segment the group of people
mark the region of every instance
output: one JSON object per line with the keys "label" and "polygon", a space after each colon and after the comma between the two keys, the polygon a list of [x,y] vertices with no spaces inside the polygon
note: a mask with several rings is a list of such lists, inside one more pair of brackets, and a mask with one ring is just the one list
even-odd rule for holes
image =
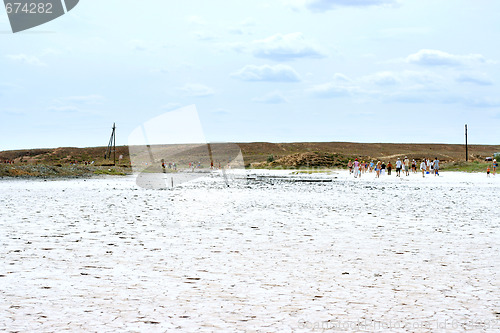
{"label": "group of people", "polygon": [[491,170],[492,170],[492,174],[495,175],[496,175],[496,170],[498,166],[498,164],[496,160],[497,159],[493,159],[491,167],[489,166],[488,165],[487,172],[487,177],[490,177]]}
{"label": "group of people", "polygon": [[[182,169],[183,168],[182,164],[182,162],[180,166],[175,162],[166,162],[163,158],[161,161],[161,166],[163,170],[164,173],[166,173],[168,168],[169,169],[176,171],[178,167]],[[199,162],[188,162],[187,164],[188,170],[194,171],[196,169],[201,169],[205,168],[205,167],[200,160]],[[210,164],[210,169],[213,170],[219,170],[224,166],[222,166],[220,161],[218,160],[214,161],[212,160]],[[231,168],[230,161],[231,160],[229,160],[227,165],[223,168],[227,168],[229,169]]]}
{"label": "group of people", "polygon": [[14,164],[14,160],[10,160],[6,159],[2,161],[2,163],[7,164]]}
{"label": "group of people", "polygon": [[170,162],[167,164],[162,158],[161,164],[163,169],[165,170],[166,168],[170,169],[177,170],[177,166],[175,162]]}
{"label": "group of people", "polygon": [[[371,159],[370,163],[363,161],[360,162],[357,158],[353,161],[349,160],[348,164],[349,172],[356,178],[360,177],[367,172],[371,173],[375,172],[377,178],[386,174],[391,175],[394,168],[396,172],[396,177],[401,177],[401,172],[406,176],[410,176],[410,172],[417,174],[417,162],[414,158],[411,162],[406,155],[403,161],[399,157],[393,166],[390,161],[387,163],[379,161],[375,162]],[[437,157],[433,160],[425,158],[422,160],[419,167],[423,177],[427,174],[434,174],[435,176],[439,176],[439,172],[440,162]]]}

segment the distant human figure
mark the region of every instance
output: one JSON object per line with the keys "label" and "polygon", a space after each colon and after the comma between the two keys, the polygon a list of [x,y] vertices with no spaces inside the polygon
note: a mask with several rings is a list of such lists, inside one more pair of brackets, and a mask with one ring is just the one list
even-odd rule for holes
{"label": "distant human figure", "polygon": [[497,163],[496,159],[493,159],[492,168],[493,169],[492,174],[495,175],[496,175],[496,168],[498,167],[498,163]]}
{"label": "distant human figure", "polygon": [[410,175],[410,162],[407,156],[406,155],[404,161],[405,171],[405,175],[408,176]]}
{"label": "distant human figure", "polygon": [[358,177],[359,163],[358,159],[356,158],[353,164],[354,173],[354,177],[356,178]]}
{"label": "distant human figure", "polygon": [[435,176],[439,176],[439,162],[440,162],[436,156],[435,159],[433,163],[434,172]]}
{"label": "distant human figure", "polygon": [[381,167],[381,163],[382,162],[378,161],[375,167],[376,174],[376,178],[379,178],[380,177]]}
{"label": "distant human figure", "polygon": [[401,162],[400,158],[398,158],[396,164],[396,177],[400,177],[401,175],[402,162]]}
{"label": "distant human figure", "polygon": [[427,172],[425,173],[430,174],[431,168],[431,163],[430,159],[426,159],[426,170]]}
{"label": "distant human figure", "polygon": [[349,160],[348,163],[349,173],[352,174],[353,170],[353,164],[351,160]]}
{"label": "distant human figure", "polygon": [[374,167],[374,163],[373,160],[372,160],[369,165],[369,172],[371,173],[372,172]]}
{"label": "distant human figure", "polygon": [[391,173],[393,166],[390,161],[389,161],[387,165],[387,169],[388,173],[386,174],[391,175]]}
{"label": "distant human figure", "polygon": [[426,159],[424,158],[421,163],[420,165],[420,169],[422,173],[422,176],[425,177],[425,173],[427,169]]}
{"label": "distant human figure", "polygon": [[381,175],[384,176],[385,174],[386,166],[385,162],[382,162],[381,167]]}
{"label": "distant human figure", "polygon": [[412,161],[412,169],[413,173],[417,173],[417,164],[414,158]]}
{"label": "distant human figure", "polygon": [[487,172],[487,177],[490,177],[490,168],[488,165]]}

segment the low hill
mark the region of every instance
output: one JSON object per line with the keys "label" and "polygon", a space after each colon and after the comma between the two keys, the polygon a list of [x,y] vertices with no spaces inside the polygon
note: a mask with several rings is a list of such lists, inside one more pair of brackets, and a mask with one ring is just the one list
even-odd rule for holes
{"label": "low hill", "polygon": [[[269,143],[265,142],[257,142],[253,143],[237,143],[243,154],[246,166],[256,163],[266,162],[270,159],[277,161],[291,155],[310,153],[337,155],[336,160],[344,161],[356,157],[368,160],[382,160],[386,162],[407,156],[411,158],[420,159],[425,157],[432,158],[437,157],[444,162],[459,161],[465,160],[465,149],[463,145],[443,144],[408,144],[374,143],[326,142]],[[30,149],[6,151],[0,151],[0,163],[6,160],[11,160],[17,163],[57,165],[62,164],[93,162],[97,165],[108,165],[114,161],[103,158],[107,147],[74,148],[65,147],[52,149]],[[496,152],[500,152],[500,145],[469,145],[469,160],[483,161],[485,157],[491,156]],[[116,153],[117,163],[125,167],[131,165],[128,146],[119,146]],[[194,156],[195,161],[201,153],[201,149],[189,149],[181,145],[171,145],[177,147],[176,155],[189,160],[189,156]]]}
{"label": "low hill", "polygon": [[[379,143],[320,142],[277,143],[257,142],[254,143],[224,144],[212,144],[210,151],[206,145],[155,145],[147,149],[123,146],[116,147],[116,166],[113,165],[113,157],[105,160],[106,147],[75,148],[68,147],[51,149],[30,149],[6,151],[0,151],[0,176],[34,176],[38,177],[83,176],[94,173],[124,174],[132,172],[130,156],[132,152],[134,161],[146,166],[151,165],[151,155],[155,158],[154,164],[160,165],[162,157],[167,162],[175,162],[179,168],[186,168],[190,162],[206,167],[210,165],[209,150],[216,166],[237,156],[241,150],[246,168],[275,168],[279,167],[290,168],[308,167],[333,168],[346,167],[349,159],[358,158],[363,161],[380,160],[386,163],[407,156],[411,159],[419,160],[426,157],[432,159],[436,157],[442,161],[444,167],[451,166],[453,170],[472,171],[481,171],[487,167],[483,162],[485,158],[491,156],[496,152],[500,152],[500,145],[469,145],[469,161],[475,165],[466,165],[462,163],[465,159],[465,149],[464,145],[440,144],[401,144]],[[6,162],[14,163],[14,167]]]}

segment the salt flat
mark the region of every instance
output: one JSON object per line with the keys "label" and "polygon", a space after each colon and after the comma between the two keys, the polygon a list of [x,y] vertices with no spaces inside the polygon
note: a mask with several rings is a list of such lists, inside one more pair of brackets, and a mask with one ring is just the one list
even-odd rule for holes
{"label": "salt flat", "polygon": [[[0,180],[0,258],[0,331],[27,331],[164,332],[168,331],[247,332],[363,331],[425,332],[470,330],[479,332],[500,330],[500,269],[499,194],[500,176],[487,178],[485,174],[443,173],[441,177],[384,177],[377,179],[370,173],[356,180],[343,171],[330,175],[300,176],[332,178],[330,183],[294,183],[283,180],[259,181],[234,181],[228,189],[220,177],[206,177],[170,190],[149,190],[137,187],[134,177],[52,181]],[[289,171],[254,171],[263,174],[285,176]]]}

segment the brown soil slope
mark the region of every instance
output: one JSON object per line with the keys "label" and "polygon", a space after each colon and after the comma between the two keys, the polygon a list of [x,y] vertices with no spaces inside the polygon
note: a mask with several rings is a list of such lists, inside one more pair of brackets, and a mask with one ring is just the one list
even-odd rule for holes
{"label": "brown soil slope", "polygon": [[[333,165],[344,164],[347,159],[358,157],[366,160],[373,159],[387,162],[405,156],[411,158],[420,159],[424,157],[432,158],[437,157],[443,161],[461,161],[465,159],[465,149],[463,145],[438,144],[406,144],[372,143],[328,142],[269,143],[262,142],[242,143],[237,144],[241,149],[247,166],[256,163],[265,162],[272,155],[276,165],[280,161],[286,164],[307,163],[308,156],[313,160],[309,162],[324,164],[317,156],[321,156],[322,161],[330,160]],[[110,160],[104,160],[105,147],[94,147],[90,148],[72,148],[36,149],[5,151],[0,152],[0,163],[5,160],[13,160],[17,163],[42,164],[54,165],[74,162],[95,161],[96,165],[110,164]],[[469,160],[484,160],[486,156],[491,156],[496,152],[500,152],[500,145],[470,145],[469,150]],[[130,165],[129,151],[127,146],[121,146],[117,148],[117,163],[124,166]],[[175,155],[189,160],[194,151],[187,148],[184,152],[180,152]],[[303,153],[315,153],[309,155]],[[295,154],[295,157],[288,157]],[[123,156],[120,161],[119,156]]]}

